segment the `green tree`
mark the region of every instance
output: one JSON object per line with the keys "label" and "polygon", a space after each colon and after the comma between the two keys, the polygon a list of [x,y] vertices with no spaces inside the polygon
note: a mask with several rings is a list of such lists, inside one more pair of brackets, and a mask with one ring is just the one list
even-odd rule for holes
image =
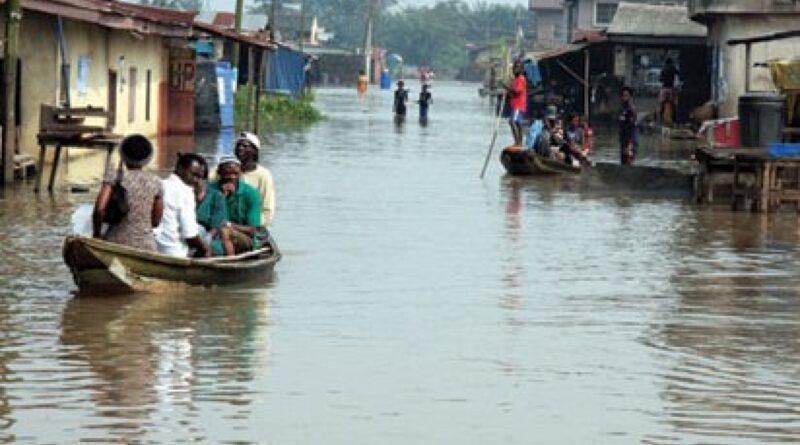
{"label": "green tree", "polygon": [[513,7],[498,5],[490,5],[484,2],[471,6],[460,0],[441,1],[434,6],[410,7],[383,15],[377,30],[377,44],[391,52],[400,53],[409,64],[427,64],[439,69],[447,69],[454,70],[463,67],[467,57],[466,44],[495,43],[499,40],[515,41],[520,29],[527,34],[533,34],[533,16],[529,11]]}

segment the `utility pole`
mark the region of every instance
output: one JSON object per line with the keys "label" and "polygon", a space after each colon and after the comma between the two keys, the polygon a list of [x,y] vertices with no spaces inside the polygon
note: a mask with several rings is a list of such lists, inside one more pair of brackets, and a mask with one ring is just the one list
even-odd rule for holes
{"label": "utility pole", "polygon": [[370,81],[371,83],[372,75],[371,69],[372,47],[373,19],[374,17],[377,0],[368,0],[368,6],[365,31],[364,48],[364,53],[365,73]]}
{"label": "utility pole", "polygon": [[300,28],[299,49],[302,53],[304,49],[305,33],[305,10],[306,0],[301,0],[300,13],[300,22],[299,26]]}
{"label": "utility pole", "polygon": [[[241,34],[242,22],[243,9],[244,5],[244,0],[236,0],[235,19],[235,31],[237,35]],[[232,67],[238,69],[240,57],[240,49],[241,43],[237,41],[233,48],[232,59]]]}
{"label": "utility pole", "polygon": [[268,20],[269,26],[269,41],[275,41],[276,32],[275,25],[276,27],[276,22],[275,18],[276,14],[276,0],[271,0],[270,8],[270,12]]}
{"label": "utility pole", "polygon": [[[16,104],[16,89],[19,37],[20,22],[22,17],[21,6],[21,0],[6,0],[6,21],[4,57],[4,69],[5,113],[3,117],[3,184],[11,184],[14,180],[14,156],[16,148],[16,120],[15,116]],[[36,172],[41,175],[41,172]]]}

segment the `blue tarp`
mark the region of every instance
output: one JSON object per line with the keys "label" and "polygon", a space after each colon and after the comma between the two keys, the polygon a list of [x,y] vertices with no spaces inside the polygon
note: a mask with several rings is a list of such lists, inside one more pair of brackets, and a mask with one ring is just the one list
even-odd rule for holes
{"label": "blue tarp", "polygon": [[305,67],[306,63],[303,54],[290,48],[280,47],[275,51],[268,53],[267,62],[267,69],[266,88],[268,91],[277,92],[294,95],[300,94],[305,86]]}
{"label": "blue tarp", "polygon": [[234,97],[233,90],[236,80],[235,70],[233,70],[228,62],[218,62],[216,66],[216,72],[219,104],[220,124],[221,128],[232,128],[234,125]]}

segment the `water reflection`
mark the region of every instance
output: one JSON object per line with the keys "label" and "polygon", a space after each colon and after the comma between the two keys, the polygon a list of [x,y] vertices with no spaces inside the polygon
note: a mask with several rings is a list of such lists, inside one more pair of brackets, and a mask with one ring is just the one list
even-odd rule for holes
{"label": "water reflection", "polygon": [[682,262],[670,278],[678,296],[673,308],[652,327],[652,336],[647,339],[666,365],[660,391],[673,431],[681,440],[673,443],[685,443],[688,438],[698,443],[723,439],[723,443],[786,442],[797,443],[800,439],[800,388],[797,384],[800,373],[800,307],[797,303],[798,275],[798,224],[796,218],[768,218],[758,215],[700,212],[685,219],[677,233]]}
{"label": "water reflection", "polygon": [[[166,412],[175,418],[169,422],[179,424],[192,421],[198,409],[197,403],[210,402],[232,406],[241,412],[258,396],[250,385],[257,367],[263,371],[269,353],[267,297],[264,291],[235,293],[197,289],[185,294],[150,294],[121,298],[76,298],[68,302],[62,314],[60,341],[67,353],[62,359],[74,369],[86,364],[94,377],[79,379],[81,390],[87,391],[96,410],[96,421],[83,427],[87,429],[85,438],[101,440],[108,436],[126,443],[146,441],[150,427]],[[197,425],[192,434],[205,434],[203,425]]]}

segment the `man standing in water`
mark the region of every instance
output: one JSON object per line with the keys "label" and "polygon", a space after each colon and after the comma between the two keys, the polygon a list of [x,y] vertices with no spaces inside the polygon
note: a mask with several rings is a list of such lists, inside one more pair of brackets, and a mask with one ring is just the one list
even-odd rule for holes
{"label": "man standing in water", "polygon": [[636,111],[632,101],[632,90],[629,86],[624,86],[621,91],[621,108],[618,116],[619,130],[620,158],[621,164],[626,165],[632,165],[635,159],[638,147],[638,141],[636,124],[637,118]]}
{"label": "man standing in water", "polygon": [[522,146],[523,134],[522,125],[527,107],[527,81],[524,72],[522,61],[515,61],[512,66],[512,70],[514,77],[510,84],[505,85],[506,93],[508,98],[511,114],[509,118],[509,122],[514,140],[514,146]]}
{"label": "man standing in water", "polygon": [[406,103],[408,100],[408,91],[404,89],[404,81],[401,80],[397,82],[397,90],[395,90],[394,95],[393,109],[395,116],[397,120],[403,120],[406,115]]}
{"label": "man standing in water", "polygon": [[425,122],[428,118],[428,113],[429,107],[432,103],[432,95],[429,90],[429,86],[426,84],[422,84],[422,90],[420,93],[418,102],[419,106],[419,120]]}

